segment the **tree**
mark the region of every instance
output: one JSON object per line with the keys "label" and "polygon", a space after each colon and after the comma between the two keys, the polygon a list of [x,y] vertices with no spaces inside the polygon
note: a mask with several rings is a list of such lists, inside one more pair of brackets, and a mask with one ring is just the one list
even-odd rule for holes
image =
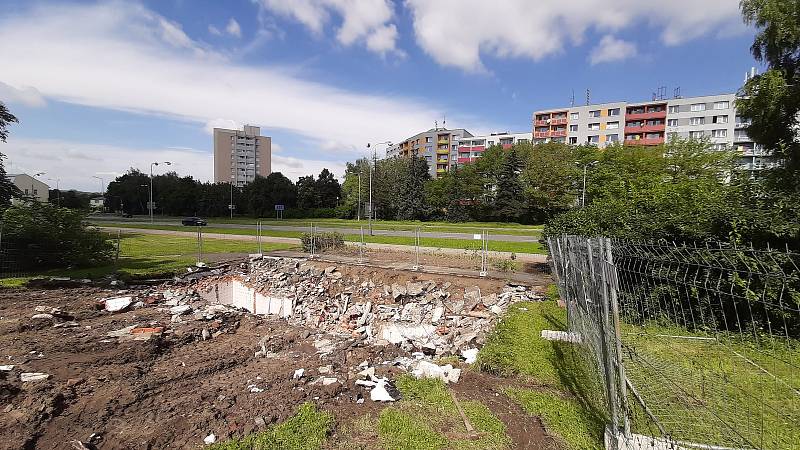
{"label": "tree", "polygon": [[[363,217],[363,206],[359,204],[359,190],[361,193],[360,197],[362,204],[367,200],[368,189],[366,185],[368,183],[369,163],[364,157],[352,163],[348,162],[346,166],[344,181],[341,187],[342,199],[339,209],[338,215],[343,218],[355,218],[359,216],[359,211]],[[359,183],[359,174],[361,174],[361,179]]]}
{"label": "tree", "polygon": [[333,208],[337,206],[337,203],[341,195],[341,186],[334,176],[327,168],[323,168],[318,177],[315,183],[315,187],[317,202],[315,207],[328,208]]}
{"label": "tree", "polygon": [[5,142],[7,138],[8,134],[7,127],[12,123],[18,123],[18,119],[12,114],[10,112],[2,102],[0,102],[0,141]]}
{"label": "tree", "polygon": [[521,172],[520,162],[517,156],[515,149],[512,148],[505,157],[500,171],[498,175],[495,196],[495,213],[497,218],[502,221],[518,221],[523,214],[525,205],[522,185],[520,181],[519,173]]}
{"label": "tree", "polygon": [[281,204],[288,208],[292,208],[296,206],[297,196],[296,186],[289,179],[279,172],[274,172],[266,177],[256,176],[255,180],[245,186],[242,190],[242,196],[244,199],[245,212],[257,217],[268,217],[274,215],[275,205]]}
{"label": "tree", "polygon": [[426,182],[430,180],[430,175],[427,162],[424,158],[412,156],[409,161],[409,169],[407,174],[400,187],[400,194],[401,202],[398,209],[397,216],[397,220],[420,220],[426,217],[428,210],[426,199],[424,194]]}
{"label": "tree", "polygon": [[304,176],[299,178],[296,184],[297,188],[297,206],[301,209],[312,209],[318,206],[317,186],[313,176],[309,175],[310,176]]}
{"label": "tree", "polygon": [[582,186],[583,165],[588,164],[596,159],[597,148],[593,146],[585,146],[577,147],[561,143],[553,143],[538,144],[529,151],[522,177],[528,209],[533,220],[540,223],[545,222],[557,214],[563,213],[577,204]]}
{"label": "tree", "polygon": [[750,137],[756,142],[786,158],[787,168],[792,171],[800,169],[800,145],[798,141],[798,113],[800,113],[800,13],[800,0],[741,0],[740,5],[745,23],[756,27],[758,31],[751,47],[751,52],[756,60],[767,64],[768,70],[764,73],[751,78],[742,89],[742,96],[737,102],[737,110],[741,116],[751,122],[747,130]]}

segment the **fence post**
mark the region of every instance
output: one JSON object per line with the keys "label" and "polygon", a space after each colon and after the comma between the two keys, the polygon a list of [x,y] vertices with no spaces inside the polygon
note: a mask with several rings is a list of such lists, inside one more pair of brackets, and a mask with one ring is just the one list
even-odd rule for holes
{"label": "fence post", "polygon": [[120,255],[121,239],[121,230],[117,229],[116,250],[115,259],[114,263],[115,267],[117,266]]}
{"label": "fence post", "polygon": [[262,243],[261,236],[262,222],[258,220],[257,225],[257,236],[258,250],[258,254],[262,254]]}
{"label": "fence post", "polygon": [[203,249],[202,234],[202,228],[201,226],[197,226],[197,235],[198,251],[198,255],[197,262],[200,263],[202,262],[202,253]]}
{"label": "fence post", "polygon": [[363,264],[363,258],[364,238],[364,233],[363,226],[364,225],[360,226],[360,233],[359,254],[359,264]]}
{"label": "fence post", "polygon": [[[605,266],[604,263],[603,238],[598,238],[600,268],[601,285],[599,291],[598,301],[600,302],[599,318],[598,323],[603,364],[608,411],[611,421],[612,441],[615,449],[619,448],[618,432],[619,426],[617,406],[617,393],[615,379],[615,374],[610,346],[611,339],[613,330],[610,329],[609,320],[610,313],[609,308],[609,292]],[[592,240],[587,238],[587,244],[589,265],[592,269],[592,281],[596,286],[596,279],[595,260],[592,249]]]}
{"label": "fence post", "polygon": [[629,437],[631,432],[630,428],[629,413],[627,402],[627,391],[625,371],[622,358],[621,333],[618,300],[619,283],[617,270],[613,259],[611,239],[605,237],[606,263],[609,271],[608,278],[610,296],[611,314],[614,330],[614,337],[616,344],[615,354],[616,353],[615,363],[617,366],[617,381],[621,397],[620,404],[623,416],[623,424],[625,436]]}
{"label": "fence post", "polygon": [[419,258],[420,236],[420,227],[415,227],[415,264],[412,269],[413,271],[419,270]]}

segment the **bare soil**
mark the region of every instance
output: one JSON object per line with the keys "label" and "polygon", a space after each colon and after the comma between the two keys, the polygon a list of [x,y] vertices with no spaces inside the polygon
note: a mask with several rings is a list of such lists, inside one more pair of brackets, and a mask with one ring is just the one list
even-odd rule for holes
{"label": "bare soil", "polygon": [[[369,401],[355,403],[366,391],[355,384],[358,363],[365,361],[375,365],[407,353],[396,347],[365,347],[351,339],[339,339],[335,352],[320,356],[313,344],[320,336],[317,330],[289,325],[283,320],[243,313],[221,315],[210,320],[188,317],[173,323],[158,290],[151,288],[133,288],[127,292],[145,300],[145,306],[116,314],[103,310],[99,300],[121,294],[113,290],[86,287],[82,288],[0,290],[0,365],[15,365],[11,371],[0,371],[0,449],[72,449],[78,440],[98,449],[125,449],[202,448],[204,437],[213,432],[219,440],[244,435],[289,418],[301,403],[310,401],[333,413],[338,421],[379,412],[381,405]],[[517,448],[551,448],[539,422],[505,399],[490,396],[498,382],[470,373],[453,388],[467,398],[482,400],[505,422]],[[338,265],[345,274],[396,282],[420,279],[452,282],[454,286],[480,286],[484,292],[500,291],[505,283],[499,280],[480,280]],[[106,333],[133,325],[152,328],[163,327],[163,334],[155,334],[147,340],[111,337]],[[60,308],[63,316],[74,316],[75,327],[53,327],[70,319],[31,319],[38,309]],[[24,372],[49,373],[49,380],[22,383],[19,376]],[[328,386],[312,383],[322,376],[338,378],[339,382]],[[296,369],[304,368],[307,376],[298,380],[291,375]],[[270,353],[268,357],[256,357],[262,342]],[[204,329],[213,337],[203,340]],[[331,372],[319,370],[330,365]]]}

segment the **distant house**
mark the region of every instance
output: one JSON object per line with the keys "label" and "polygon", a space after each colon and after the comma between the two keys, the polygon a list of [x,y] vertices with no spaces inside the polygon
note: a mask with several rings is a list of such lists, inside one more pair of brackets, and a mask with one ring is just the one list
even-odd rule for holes
{"label": "distant house", "polygon": [[102,196],[95,196],[90,199],[90,208],[94,210],[101,210],[101,212],[104,208],[104,197]]}
{"label": "distant house", "polygon": [[24,197],[28,199],[36,199],[34,200],[44,203],[49,201],[49,186],[45,183],[27,174],[9,174],[8,177],[17,188],[22,192]]}

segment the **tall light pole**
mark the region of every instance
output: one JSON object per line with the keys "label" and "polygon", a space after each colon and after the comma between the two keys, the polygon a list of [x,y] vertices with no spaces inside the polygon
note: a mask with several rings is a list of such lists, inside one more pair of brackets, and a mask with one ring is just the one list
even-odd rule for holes
{"label": "tall light pole", "polygon": [[[99,180],[100,182],[100,191],[99,191],[103,198],[103,203],[104,203],[105,197],[105,185],[104,180],[102,177],[96,176],[91,176],[94,178]],[[100,211],[104,213],[104,204]]]}
{"label": "tall light pole", "polygon": [[[368,223],[369,235],[372,236],[373,234],[372,224],[372,220],[374,208],[372,197],[372,183],[374,168],[373,166],[376,166],[376,152],[375,147],[371,147],[373,148],[372,162],[369,167],[369,200]],[[378,143],[374,146],[382,145],[386,145],[391,146],[392,144],[390,140],[385,142]],[[368,150],[372,145],[368,142],[367,146]]]}
{"label": "tall light pole", "polygon": [[54,178],[48,178],[49,181],[56,181],[57,193],[57,206],[60,207],[60,197],[61,199],[60,192],[60,178],[52,179]]}
{"label": "tall light pole", "polygon": [[362,171],[361,167],[359,167],[358,180],[358,193],[357,214],[357,221],[361,222],[360,221],[361,201],[361,181]]}
{"label": "tall light pole", "polygon": [[[585,207],[586,184],[587,178],[587,170],[589,166],[593,166],[597,164],[599,161],[594,161],[590,162],[583,165],[583,184],[581,202],[581,208]],[[579,161],[578,164],[580,164]]]}
{"label": "tall light pole", "polygon": [[[35,190],[34,188],[34,184],[32,182],[31,187],[31,195],[32,199],[36,200],[36,195],[34,194]],[[41,176],[46,174],[46,172],[39,172],[35,174],[34,173],[33,178]],[[48,193],[48,201],[49,199],[49,191]]]}
{"label": "tall light pole", "polygon": [[[150,164],[150,181],[149,200],[148,207],[149,211],[150,223],[153,224],[153,211],[154,207],[153,202],[153,165],[158,166],[159,164],[158,162],[154,162]],[[171,162],[165,160],[162,164],[171,165]]]}

